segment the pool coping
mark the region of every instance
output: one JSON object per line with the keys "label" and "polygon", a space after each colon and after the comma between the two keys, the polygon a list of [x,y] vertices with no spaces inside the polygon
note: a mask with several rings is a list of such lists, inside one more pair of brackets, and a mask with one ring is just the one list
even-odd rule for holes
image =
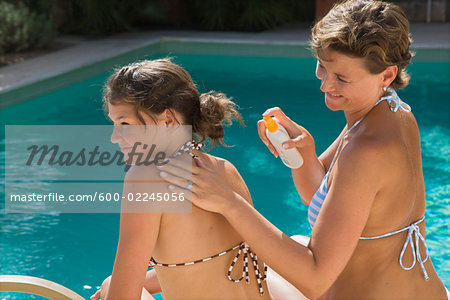
{"label": "pool coping", "polygon": [[[111,66],[117,66],[125,64],[132,60],[137,60],[163,53],[203,54],[251,56],[288,57],[312,57],[307,47],[310,31],[309,26],[302,24],[293,27],[259,33],[213,32],[189,31],[158,31],[122,34],[98,40],[88,40],[77,37],[63,37],[59,39],[63,42],[71,43],[75,45],[68,48],[19,63],[0,68],[0,109],[16,104],[66,86],[81,80],[101,74],[112,70]],[[433,24],[429,28],[416,23],[418,36],[413,35],[416,41],[413,46],[417,53],[416,59],[436,61],[450,61],[450,22],[439,25]],[[434,36],[431,40],[425,36],[437,31],[441,30],[441,38]]]}

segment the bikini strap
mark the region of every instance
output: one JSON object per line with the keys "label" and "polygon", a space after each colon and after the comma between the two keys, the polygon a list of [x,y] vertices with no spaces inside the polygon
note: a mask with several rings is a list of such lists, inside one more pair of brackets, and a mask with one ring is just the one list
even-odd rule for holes
{"label": "bikini strap", "polygon": [[397,112],[399,108],[404,111],[407,112],[411,112],[411,107],[406,103],[401,100],[398,95],[394,89],[389,88],[385,96],[381,97],[374,106],[385,100],[387,101],[390,107],[391,111],[396,112]]}
{"label": "bikini strap", "polygon": [[339,144],[332,161],[330,165],[329,169],[325,176],[328,176],[329,172],[330,173],[333,166],[335,162],[340,149],[342,145],[344,139],[352,129],[356,127],[365,117],[364,115],[363,117],[356,122],[350,129],[345,132],[341,139]]}
{"label": "bikini strap", "polygon": [[[266,280],[267,276],[267,267],[264,263],[264,268],[262,272],[260,270],[258,264],[258,259],[256,255],[251,250],[246,242],[243,242],[222,252],[209,257],[190,262],[184,263],[168,264],[157,262],[152,256],[150,260],[149,267],[153,267],[157,266],[162,267],[167,267],[188,266],[203,262],[209,261],[216,257],[222,256],[234,250],[239,249],[236,255],[231,263],[227,273],[227,276],[230,281],[237,283],[245,278],[246,283],[249,284],[250,280],[248,269],[248,256],[250,256],[253,263],[254,272],[256,277],[260,295],[262,296],[264,292],[262,281]],[[238,279],[234,279],[230,276],[235,265],[241,254],[243,254],[243,265],[242,276]]]}
{"label": "bikini strap", "polygon": [[172,157],[176,157],[182,155],[186,153],[188,153],[194,158],[198,158],[192,152],[192,150],[200,150],[206,144],[197,142],[194,140],[191,141],[188,141],[182,145],[178,151],[172,155]]}
{"label": "bikini strap", "polygon": [[[266,273],[267,275],[267,266],[264,264],[263,272],[260,272],[258,264],[258,259],[256,255],[251,250],[246,242],[242,242],[239,246],[238,252],[230,265],[227,275],[228,279],[233,282],[237,283],[241,281],[245,276],[246,283],[249,284],[250,280],[248,270],[248,256],[250,256],[252,260],[256,279],[258,284],[259,290],[261,296],[265,293],[262,285],[262,281],[263,281],[267,278]],[[234,279],[231,277],[231,273],[238,259],[243,251],[243,263],[242,276],[238,279]]]}
{"label": "bikini strap", "polygon": [[[399,258],[399,262],[401,266],[404,270],[411,270],[415,266],[416,260],[421,266],[424,276],[425,280],[429,280],[429,277],[423,264],[428,260],[428,248],[424,238],[420,231],[418,224],[425,220],[425,215],[422,218],[408,226],[396,231],[377,236],[371,237],[360,237],[361,240],[369,240],[380,239],[386,237],[392,236],[401,232],[408,231],[407,237],[404,244]],[[409,243],[413,256],[413,261],[409,267],[405,267],[403,263],[403,257],[406,249]],[[419,245],[420,239],[423,244],[426,251],[426,254],[424,258],[421,257]],[[413,234],[414,236],[414,243],[413,240]]]}
{"label": "bikini strap", "polygon": [[[376,102],[372,108],[379,104],[381,102],[385,100],[388,102],[390,108],[392,112],[397,112],[399,108],[404,111],[407,112],[411,112],[411,107],[406,103],[402,101],[401,100],[398,95],[394,89],[389,88],[385,96],[382,97]],[[354,124],[343,136],[336,151],[332,161],[330,165],[330,167],[326,175],[327,176],[331,171],[343,142],[344,139],[352,129],[356,127],[365,117],[367,115],[365,115]]]}

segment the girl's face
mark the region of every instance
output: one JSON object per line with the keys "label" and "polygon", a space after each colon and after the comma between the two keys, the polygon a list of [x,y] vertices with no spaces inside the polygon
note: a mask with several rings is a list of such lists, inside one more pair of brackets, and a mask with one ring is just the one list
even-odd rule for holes
{"label": "girl's face", "polygon": [[318,59],[316,71],[317,78],[321,80],[321,85],[320,89],[325,93],[325,101],[328,108],[334,111],[341,110],[347,113],[356,114],[363,112],[367,112],[383,94],[383,87],[388,86],[395,76],[391,79],[386,77],[385,71],[379,74],[372,74],[366,69],[363,58],[356,58],[328,49],[322,51],[321,59]]}
{"label": "girl's face", "polygon": [[137,118],[133,104],[126,103],[114,104],[108,104],[109,117],[114,124],[114,129],[111,138],[111,142],[118,144],[124,156],[124,160],[128,160],[128,155],[133,149],[135,146],[135,153],[145,153],[149,151],[149,145],[155,142],[152,138],[158,126],[150,126],[153,125],[164,125],[164,120],[161,119],[162,116],[155,116],[155,121],[151,117],[144,113],[140,113],[140,115],[145,122],[144,124]]}

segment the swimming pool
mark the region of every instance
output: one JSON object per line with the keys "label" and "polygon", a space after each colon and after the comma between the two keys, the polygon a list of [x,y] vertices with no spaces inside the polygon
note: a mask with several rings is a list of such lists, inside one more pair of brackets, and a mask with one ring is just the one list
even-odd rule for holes
{"label": "swimming pool", "polygon": [[[236,124],[226,130],[225,142],[235,147],[213,149],[212,154],[224,157],[234,163],[247,183],[257,209],[288,235],[297,234],[310,235],[310,230],[307,220],[307,209],[301,203],[291,181],[289,170],[269,153],[257,136],[256,122],[268,107],[279,106],[285,109],[293,119],[307,128],[315,138],[317,149],[319,153],[338,135],[345,123],[343,114],[328,111],[324,105],[323,96],[319,89],[319,82],[314,76],[315,61],[311,58],[293,57],[266,57],[182,54],[174,52],[175,62],[179,63],[189,71],[203,93],[212,89],[225,92],[238,103],[247,126],[243,129]],[[87,298],[112,270],[117,241],[119,219],[117,214],[0,214],[1,227],[0,254],[0,274],[18,274],[36,276],[55,281],[72,289]],[[410,104],[417,119],[421,133],[423,164],[427,196],[427,241],[434,265],[446,285],[450,286],[450,239],[449,235],[450,169],[450,125],[448,119],[450,104],[447,100],[450,90],[450,62],[417,61],[411,65],[412,81],[406,90],[398,92],[401,97]],[[101,109],[101,88],[108,74],[102,74],[7,108],[1,111],[2,126],[6,124],[108,124]],[[1,144],[2,179],[4,177],[4,134],[2,129]],[[3,296],[8,299],[21,296]]]}

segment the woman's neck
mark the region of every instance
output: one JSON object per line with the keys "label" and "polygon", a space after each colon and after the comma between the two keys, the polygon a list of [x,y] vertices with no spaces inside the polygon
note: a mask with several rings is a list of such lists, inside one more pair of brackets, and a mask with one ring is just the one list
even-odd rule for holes
{"label": "woman's neck", "polygon": [[367,102],[367,104],[356,109],[351,111],[344,111],[345,116],[347,123],[348,128],[350,128],[357,122],[362,118],[369,114],[372,109],[376,106],[377,101],[383,97],[385,93],[386,92],[383,92],[375,99]]}

